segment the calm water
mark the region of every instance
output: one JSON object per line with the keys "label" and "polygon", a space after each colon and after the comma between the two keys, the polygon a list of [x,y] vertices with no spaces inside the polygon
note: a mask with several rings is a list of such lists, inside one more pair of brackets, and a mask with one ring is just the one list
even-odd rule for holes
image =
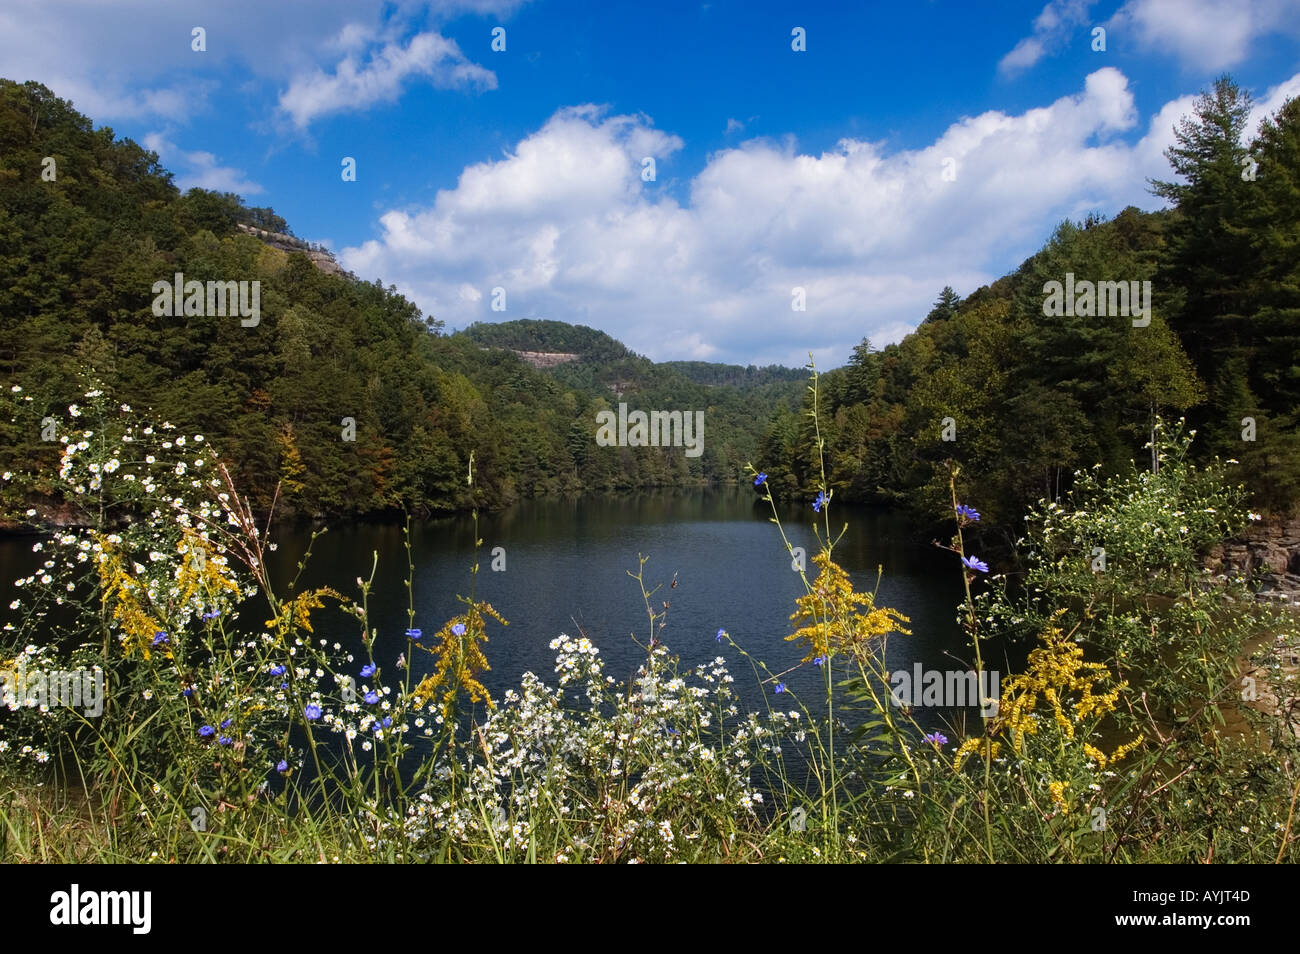
{"label": "calm water", "polygon": [[[803,654],[783,638],[790,632],[789,616],[803,590],[764,504],[757,507],[747,487],[712,490],[668,491],[624,497],[525,502],[503,513],[479,515],[482,546],[476,591],[509,621],[508,628],[489,622],[488,660],[493,668],[483,681],[497,698],[529,669],[553,682],[553,654],[547,644],[560,633],[589,635],[607,661],[607,673],[621,679],[631,674],[645,654],[628,638],[633,632],[644,644],[649,622],[633,573],[645,554],[647,589],[661,584],[653,604],[671,603],[660,639],[689,666],[726,654],[748,707],[757,707],[762,692],[745,661],[714,641],[720,626],[777,673],[796,664]],[[891,513],[837,506],[834,525],[851,524],[835,552],[861,592],[875,587],[877,565],[883,568],[879,600],[910,617],[912,635],[890,637],[889,667],[962,668],[969,655],[954,619],[962,588],[952,555],[910,538],[902,519]],[[352,596],[357,576],[368,576],[376,552],[379,564],[370,608],[379,634],[375,654],[391,675],[397,655],[405,649],[407,565],[401,526],[361,523],[332,528],[317,540],[303,580],[307,587],[327,583]],[[457,594],[469,595],[473,549],[472,518],[464,514],[412,525],[416,626],[431,634],[461,609]],[[32,567],[31,538],[0,538],[0,577],[5,588]],[[289,580],[308,543],[310,532],[281,529],[272,570],[278,580]],[[316,612],[317,634],[358,650],[357,627],[338,612]],[[815,554],[810,507],[781,514],[791,543]],[[808,665],[784,679],[813,709],[818,671]],[[491,571],[494,547],[505,548],[505,571]],[[246,624],[265,618],[252,609],[244,614]],[[427,668],[428,655],[418,654],[417,673]],[[0,605],[0,616],[10,617],[7,596]]]}

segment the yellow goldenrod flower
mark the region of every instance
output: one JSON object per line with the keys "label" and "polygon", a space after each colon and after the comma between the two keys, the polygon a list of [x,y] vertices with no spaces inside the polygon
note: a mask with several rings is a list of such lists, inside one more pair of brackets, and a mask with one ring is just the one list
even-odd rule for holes
{"label": "yellow goldenrod flower", "polygon": [[808,648],[804,662],[842,652],[860,653],[865,650],[867,641],[874,637],[897,631],[905,635],[911,635],[902,625],[910,620],[892,609],[875,607],[873,595],[854,592],[848,574],[823,551],[812,558],[821,571],[814,582],[814,591],[796,599],[798,610],[790,616],[791,623],[806,623],[785,639],[788,641],[802,641]]}

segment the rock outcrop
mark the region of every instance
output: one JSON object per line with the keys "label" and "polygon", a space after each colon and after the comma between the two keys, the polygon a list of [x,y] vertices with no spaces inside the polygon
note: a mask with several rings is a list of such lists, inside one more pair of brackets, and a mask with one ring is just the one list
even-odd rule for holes
{"label": "rock outcrop", "polygon": [[1262,585],[1257,598],[1267,601],[1300,605],[1300,516],[1270,520],[1252,527],[1240,536],[1214,549],[1209,555],[1208,564],[1215,572],[1261,579]]}
{"label": "rock outcrop", "polygon": [[350,275],[338,263],[330,252],[322,247],[285,234],[272,232],[238,223],[238,228],[245,233],[258,238],[266,244],[286,252],[300,252],[306,255],[321,272],[337,275]]}
{"label": "rock outcrop", "polygon": [[580,355],[572,353],[525,351],[514,350],[515,354],[535,368],[544,369],[578,360]]}

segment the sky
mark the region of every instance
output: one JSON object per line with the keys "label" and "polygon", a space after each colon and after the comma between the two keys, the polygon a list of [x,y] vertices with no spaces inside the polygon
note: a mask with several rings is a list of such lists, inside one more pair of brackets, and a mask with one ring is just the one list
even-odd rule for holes
{"label": "sky", "polygon": [[[157,152],[179,186],[238,192],[249,205],[272,206],[300,237],[327,245],[349,271],[394,287],[451,330],[478,321],[543,318],[596,326],[648,357],[737,363],[838,366],[865,336],[877,347],[899,340],[922,320],[945,284],[964,296],[1013,269],[1043,245],[1061,220],[1162,207],[1147,179],[1171,177],[1163,152],[1196,95],[1226,71],[1255,98],[1255,122],[1300,92],[1300,0],[1089,0],[773,3],[754,0],[640,4],[527,0],[220,0],[0,0],[0,77],[42,82],[94,121]],[[355,181],[344,181],[346,158],[355,160]]]}

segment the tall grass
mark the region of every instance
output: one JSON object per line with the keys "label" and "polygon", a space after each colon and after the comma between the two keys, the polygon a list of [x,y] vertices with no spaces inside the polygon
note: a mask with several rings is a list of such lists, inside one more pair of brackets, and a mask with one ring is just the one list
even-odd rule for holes
{"label": "tall grass", "polygon": [[[101,714],[10,696],[0,714],[0,861],[750,862],[859,861],[983,862],[1295,861],[1296,747],[1296,620],[1251,603],[1244,580],[1216,580],[1200,570],[1204,550],[1245,523],[1244,497],[1219,464],[1199,471],[1185,460],[1190,436],[1157,431],[1158,473],[1078,478],[1070,500],[1042,503],[1028,518],[1017,585],[968,551],[979,491],[954,463],[950,470],[952,572],[961,574],[966,598],[959,610],[977,675],[988,638],[1022,639],[1032,645],[1026,670],[1005,680],[977,726],[926,731],[917,708],[899,703],[886,662],[889,641],[909,638],[909,621],[869,592],[859,592],[834,555],[847,527],[834,528],[815,367],[809,405],[820,479],[810,506],[819,545],[809,572],[785,533],[765,473],[750,474],[805,590],[791,611],[788,656],[761,660],[720,628],[713,661],[685,668],[669,648],[675,637],[645,556],[629,574],[647,617],[636,671],[609,672],[598,647],[583,635],[556,634],[554,672],[524,675],[519,687],[494,700],[481,681],[501,614],[476,596],[477,512],[469,592],[438,621],[417,617],[409,531],[406,527],[407,631],[380,635],[371,623],[378,557],[366,578],[308,589],[301,584],[310,546],[292,580],[275,581],[267,568],[274,533],[239,494],[234,476],[201,435],[180,435],[166,422],[150,425],[94,387],[69,413],[81,428],[65,439],[58,473],[5,476],[18,493],[58,493],[79,508],[77,524],[35,544],[45,565],[22,581],[0,644],[0,671],[101,668],[109,691]],[[340,614],[358,628],[359,655],[315,634],[320,613]],[[818,672],[818,699],[800,699],[786,681],[801,666]],[[766,703],[760,711],[742,711],[736,678],[755,679]],[[400,642],[399,667],[389,672],[378,660],[392,657],[391,639]],[[1225,731],[1229,720],[1252,726],[1244,738]]]}

